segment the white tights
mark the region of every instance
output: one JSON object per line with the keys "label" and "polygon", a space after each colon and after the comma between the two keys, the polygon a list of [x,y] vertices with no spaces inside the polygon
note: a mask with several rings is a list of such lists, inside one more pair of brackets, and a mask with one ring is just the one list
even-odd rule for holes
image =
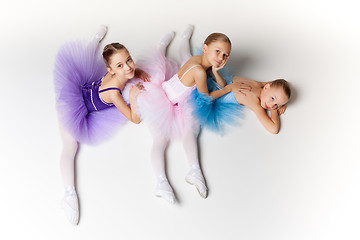
{"label": "white tights", "polygon": [[[164,199],[171,203],[175,203],[175,196],[166,176],[165,155],[165,151],[169,142],[170,141],[153,130],[151,131],[153,138],[153,143],[151,151],[151,160],[154,172],[157,179],[157,183],[155,191],[155,195]],[[207,194],[207,190],[203,176],[201,172],[198,155],[198,150],[197,139],[200,129],[201,128],[197,128],[196,131],[190,130],[184,134],[182,141],[190,169],[186,177],[186,181],[191,184],[195,185],[202,197],[206,198]],[[190,40],[193,30],[193,26],[189,25],[182,35],[181,38],[180,48],[179,48],[182,65],[191,58],[190,45]],[[161,39],[158,44],[158,48],[165,56],[167,48],[174,36],[174,32],[167,32]]]}
{"label": "white tights", "polygon": [[181,36],[181,40],[179,50],[179,52],[181,64],[182,67],[192,56],[190,46],[190,39],[192,35],[194,27],[192,25],[188,25],[188,26]]}
{"label": "white tights", "polygon": [[78,149],[79,145],[77,141],[61,126],[60,127],[60,131],[63,143],[63,149],[61,154],[60,165],[61,173],[64,185],[65,188],[69,186],[74,186],[75,184],[75,159]]}
{"label": "white tights", "polygon": [[[190,45],[190,39],[192,35],[194,27],[192,25],[188,25],[185,31],[182,33],[181,38],[179,50],[181,65],[182,66],[192,57]],[[158,44],[158,48],[163,55],[166,55],[166,51],[168,46],[172,40],[174,38],[175,34],[173,31],[169,31],[161,38]]]}
{"label": "white tights", "polygon": [[63,148],[60,160],[60,166],[63,182],[65,189],[65,193],[61,203],[62,207],[64,210],[69,221],[74,225],[78,224],[79,218],[79,204],[78,199],[75,188],[75,160],[79,145],[77,141],[60,125],[60,131],[62,138],[63,144]]}
{"label": "white tights", "polygon": [[[151,132],[153,137],[153,143],[151,151],[151,161],[155,175],[158,176],[166,176],[165,151],[168,145],[169,140],[152,130]],[[195,132],[192,130],[185,134],[182,140],[183,145],[188,161],[190,168],[193,166],[199,166],[198,149],[197,138],[199,133],[199,129]]]}
{"label": "white tights", "polygon": [[[166,171],[165,160],[165,152],[169,142],[169,140],[152,130],[153,142],[151,153],[151,161],[156,178],[157,182],[155,190],[155,195],[163,198],[170,203],[175,203],[176,199],[173,191],[169,182],[167,178]],[[200,130],[195,131],[191,130],[185,134],[182,140],[183,145],[188,161],[189,171],[185,178],[188,183],[194,185],[197,189],[200,195],[205,199],[207,195],[207,189],[204,178],[202,174],[199,162],[198,153],[198,149],[197,138]]]}

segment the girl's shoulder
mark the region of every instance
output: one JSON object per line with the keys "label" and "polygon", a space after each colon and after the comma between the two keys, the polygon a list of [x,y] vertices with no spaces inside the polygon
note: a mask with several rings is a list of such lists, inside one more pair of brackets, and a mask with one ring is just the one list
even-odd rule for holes
{"label": "girl's shoulder", "polygon": [[[110,88],[116,88],[121,89],[122,87],[120,83],[114,78],[111,75],[107,74],[107,75],[103,77],[101,81],[101,85],[99,89],[100,90],[102,90]],[[114,91],[108,91],[111,93]]]}
{"label": "girl's shoulder", "polygon": [[262,109],[259,98],[256,96],[250,93],[249,95],[249,93],[245,95],[241,93],[234,93],[234,96],[237,102],[247,107],[253,111],[256,112],[260,111]]}
{"label": "girl's shoulder", "polygon": [[188,66],[186,72],[185,70],[184,74],[188,74],[193,76],[197,78],[199,77],[200,78],[204,78],[206,79],[207,74],[205,70],[201,65],[197,64],[193,64]]}
{"label": "girl's shoulder", "polygon": [[184,65],[192,66],[193,65],[201,65],[201,60],[200,56],[192,56]]}
{"label": "girl's shoulder", "polygon": [[179,72],[181,73],[181,75],[186,73],[189,72],[200,74],[198,73],[205,73],[206,75],[206,71],[203,68],[197,61],[192,61],[190,60],[184,64],[181,68]]}

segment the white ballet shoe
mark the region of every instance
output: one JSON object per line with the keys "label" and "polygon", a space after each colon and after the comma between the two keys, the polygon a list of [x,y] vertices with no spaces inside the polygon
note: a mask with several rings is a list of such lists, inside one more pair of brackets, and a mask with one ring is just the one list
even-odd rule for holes
{"label": "white ballet shoe", "polygon": [[181,37],[184,38],[190,39],[193,33],[194,29],[194,25],[189,24],[185,30],[182,34]]}
{"label": "white ballet shoe", "polygon": [[103,25],[101,25],[101,26],[98,30],[94,37],[96,39],[100,42],[105,36],[108,30],[107,26]]}
{"label": "white ballet shoe", "polygon": [[73,186],[69,186],[66,190],[65,195],[61,202],[61,205],[63,209],[65,212],[66,216],[71,224],[76,225],[78,224],[79,220],[79,209],[78,198],[75,190]]}
{"label": "white ballet shoe", "polygon": [[196,167],[192,167],[192,168],[186,176],[185,178],[186,182],[190,184],[195,186],[197,190],[201,197],[205,199],[207,196],[208,189],[207,188],[205,182],[205,180],[202,174],[201,170],[199,166],[194,166]]}
{"label": "white ballet shoe", "polygon": [[155,196],[163,198],[165,200],[171,204],[175,204],[176,200],[174,193],[167,179],[163,176],[159,176],[158,182],[155,189]]}
{"label": "white ballet shoe", "polygon": [[174,38],[175,34],[175,32],[174,31],[170,31],[166,33],[160,40],[158,44],[160,45],[158,46],[163,46],[167,47]]}

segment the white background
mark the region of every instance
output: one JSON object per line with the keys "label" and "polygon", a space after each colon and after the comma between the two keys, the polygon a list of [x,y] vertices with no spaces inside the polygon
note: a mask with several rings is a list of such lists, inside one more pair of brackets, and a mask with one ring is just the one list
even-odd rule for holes
{"label": "white background", "polygon": [[[241,0],[203,1],[190,0],[122,1],[118,0],[90,1],[59,0],[55,1],[15,1],[0,2],[0,40],[1,102],[0,125],[0,239],[208,239],[301,240],[360,239],[360,224],[359,105],[359,78],[360,36],[358,24],[360,17],[356,1],[313,0],[291,1]],[[228,65],[237,75],[261,81],[285,78],[292,84],[294,93],[285,115],[281,117],[282,127],[278,136],[267,133],[250,110],[245,110],[243,123],[222,137],[204,130],[199,139],[202,166],[210,191],[206,200],[200,198],[195,189],[184,181],[187,165],[182,145],[175,141],[168,149],[168,174],[179,201],[175,206],[153,196],[155,183],[149,159],[152,140],[146,126],[129,124],[110,141],[95,147],[82,146],[77,160],[77,184],[81,207],[81,218],[78,226],[69,225],[60,206],[63,190],[59,167],[61,143],[56,114],[52,72],[55,55],[60,45],[69,40],[92,37],[101,23],[108,25],[109,31],[103,43],[122,42],[136,59],[143,50],[155,45],[162,34],[169,30],[176,30],[177,36],[169,48],[168,55],[178,61],[179,36],[189,22],[196,26],[191,43],[194,48],[200,45],[210,32],[224,32],[232,39],[233,49]]]}

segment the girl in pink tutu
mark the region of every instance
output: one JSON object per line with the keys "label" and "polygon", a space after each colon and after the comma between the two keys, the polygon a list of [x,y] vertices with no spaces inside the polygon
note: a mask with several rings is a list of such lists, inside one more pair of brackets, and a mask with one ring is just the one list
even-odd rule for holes
{"label": "girl in pink tutu", "polygon": [[[179,69],[173,61],[164,57],[167,47],[174,37],[174,32],[167,33],[160,41],[158,47],[153,56],[145,59],[142,65],[142,69],[151,75],[152,81],[143,85],[147,91],[141,93],[138,97],[138,112],[143,120],[149,124],[153,137],[153,144],[151,154],[151,160],[157,180],[155,191],[155,195],[163,198],[170,203],[175,203],[176,199],[173,191],[166,176],[164,153],[169,141],[176,138],[182,139],[183,145],[188,159],[189,171],[185,178],[188,183],[194,185],[197,189],[201,197],[207,198],[207,187],[200,166],[198,156],[197,137],[200,129],[192,115],[192,107],[188,101],[190,93],[196,88],[202,93],[209,94],[206,81],[206,70],[211,67],[216,72],[225,65],[229,57],[231,49],[231,43],[229,39],[226,35],[219,33],[215,33],[208,36],[204,43],[202,56],[189,56],[188,43],[193,31],[193,26],[189,26],[182,35],[182,43],[180,49],[180,54],[183,66]],[[242,90],[242,83],[233,83],[210,93],[210,97],[215,99],[229,92],[233,91],[238,92]],[[215,76],[219,82],[224,81],[219,74]]]}
{"label": "girl in pink tutu", "polygon": [[54,72],[54,78],[56,97],[56,104],[59,117],[61,134],[63,141],[63,149],[61,157],[61,172],[65,188],[65,195],[62,201],[62,206],[71,224],[77,224],[79,220],[78,196],[75,190],[74,171],[74,163],[79,143],[92,144],[97,144],[111,136],[115,130],[129,120],[134,123],[139,123],[140,119],[134,111],[135,99],[143,87],[140,83],[131,87],[129,95],[129,107],[123,99],[122,92],[127,81],[135,77],[139,77],[146,82],[150,77],[143,71],[136,67],[127,49],[119,43],[106,44],[102,54],[103,60],[98,53],[99,43],[107,32],[107,27],[102,27],[91,42],[71,42],[61,47],[56,57]]}

